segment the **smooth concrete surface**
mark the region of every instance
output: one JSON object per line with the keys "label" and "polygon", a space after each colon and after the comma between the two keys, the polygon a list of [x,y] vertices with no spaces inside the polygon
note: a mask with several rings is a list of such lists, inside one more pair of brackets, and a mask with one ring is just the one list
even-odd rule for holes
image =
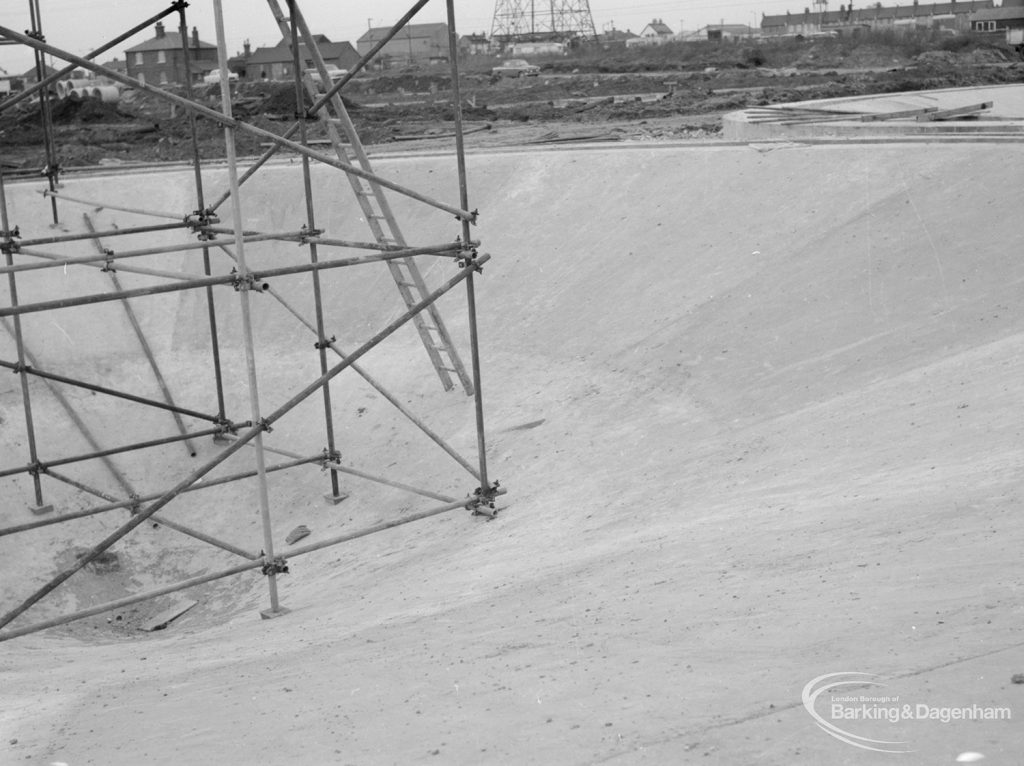
{"label": "smooth concrete surface", "polygon": [[[294,559],[279,584],[285,617],[263,622],[267,584],[254,572],[189,592],[201,603],[161,632],[145,635],[129,626],[166,607],[159,602],[0,644],[0,762],[33,764],[550,764],[953,764],[962,752],[982,753],[990,764],[1015,763],[1024,745],[1021,624],[1020,524],[1024,323],[1020,310],[1019,145],[896,143],[870,146],[702,147],[643,145],[471,155],[470,206],[479,208],[481,249],[494,256],[477,278],[490,475],[508,489],[494,522],[457,511]],[[361,382],[345,374],[332,389],[342,460],[358,469],[461,498],[477,484]],[[155,388],[116,303],[26,317],[26,337],[41,366],[155,395]],[[39,610],[42,617],[235,564],[237,557],[146,524],[117,546],[120,570],[79,573]],[[349,476],[343,504],[326,505],[327,477],[313,466],[271,475],[275,545],[300,523],[313,530],[301,545],[415,512],[435,501]],[[216,409],[202,295],[179,293],[133,301],[178,400],[200,410]],[[402,333],[366,357],[366,366],[457,448],[471,455],[476,442],[471,400],[441,391],[413,333]],[[5,610],[127,519],[121,511],[0,540]],[[102,229],[143,220],[108,207],[119,204],[185,213],[193,209],[188,172],[68,179],[66,191],[97,201],[90,207],[61,206],[66,228],[81,231],[83,211]],[[319,374],[313,338],[266,295],[254,296],[259,386],[266,411]],[[327,330],[351,349],[400,310],[384,267],[344,269],[325,278]],[[262,548],[254,483],[246,482],[183,495],[165,513],[253,551]],[[273,167],[246,189],[245,226],[285,231],[305,219],[298,166]],[[167,414],[75,390],[70,400],[107,445],[174,431]],[[222,447],[206,440],[193,460],[179,444],[112,458],[138,493],[165,489]],[[229,414],[249,417],[236,292],[217,291]],[[451,156],[380,159],[380,173],[451,202],[458,197]],[[319,220],[331,236],[368,236],[342,178],[319,169],[315,177]],[[325,446],[322,407],[316,396],[265,435],[269,447],[314,455]],[[85,441],[42,385],[35,383],[35,411],[43,459],[81,452]],[[102,271],[71,268],[19,278],[24,301],[108,289]],[[872,673],[819,699],[815,712],[854,737],[903,743],[899,754],[875,752],[828,735],[801,700],[822,675]],[[17,378],[2,375],[0,442],[7,464],[28,460]],[[460,226],[448,215],[393,197],[410,242],[454,239]],[[8,187],[13,221],[27,238],[52,232],[37,182]],[[841,694],[883,693],[911,707],[908,717],[846,719]],[[31,521],[29,484],[4,481],[0,523]],[[251,247],[254,265],[300,263],[306,251],[290,243]],[[56,513],[92,506],[97,498],[46,479]],[[123,491],[101,465],[85,464],[64,471],[112,495]],[[442,304],[460,348],[466,349],[465,295],[460,290]],[[309,312],[308,276],[275,280],[275,289]],[[1010,709],[1013,720],[919,716],[928,711]],[[196,274],[194,254],[139,259],[154,268]],[[452,274],[453,264],[423,262],[432,285]],[[222,466],[225,473],[252,464],[248,452]],[[146,240],[185,243],[193,237],[175,232]],[[225,183],[220,171],[210,174],[208,199]],[[228,274],[233,263],[218,251],[214,270]],[[14,354],[10,338],[0,334],[0,358]],[[123,273],[131,286],[154,280]],[[86,242],[61,252],[92,253]]]}

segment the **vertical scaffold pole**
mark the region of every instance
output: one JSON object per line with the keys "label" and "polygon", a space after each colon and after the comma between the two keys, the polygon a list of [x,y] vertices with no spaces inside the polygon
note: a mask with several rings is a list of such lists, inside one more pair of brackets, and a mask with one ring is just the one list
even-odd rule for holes
{"label": "vertical scaffold pole", "polygon": [[[218,416],[223,423],[226,419],[226,412],[223,387],[223,377],[221,365],[216,312],[212,285],[205,288],[211,347],[218,407]],[[197,204],[197,214],[204,217],[207,213],[204,198],[204,189],[201,171],[201,158],[196,117],[192,110],[186,110],[188,114],[193,154],[193,165]],[[191,61],[188,46],[187,21],[184,5],[179,10],[179,32],[181,37],[184,72],[183,80],[186,98],[190,101],[194,100],[191,76]],[[209,248],[203,247],[203,264],[204,274],[208,276],[212,275],[210,252]]]}
{"label": "vertical scaffold pole", "polygon": [[[245,258],[245,242],[239,188],[234,129],[226,124],[224,130],[226,155],[235,237],[236,257],[238,266],[239,292],[252,422],[255,428],[265,423],[261,414],[258,388],[249,292],[247,279],[250,275]],[[266,618],[274,618],[286,612],[279,605],[277,588],[275,560],[262,432],[257,432],[254,437],[260,514],[262,523],[266,563],[264,570],[268,578],[270,609],[260,613]],[[225,117],[232,119],[231,98],[222,0],[213,0],[221,86],[222,111]]]}
{"label": "vertical scaffold pole", "polygon": [[[25,370],[25,348],[20,315],[13,315],[14,337],[16,346],[30,460],[33,466],[38,465],[38,458],[28,376]],[[13,265],[13,233],[10,227],[3,171],[0,165],[0,236],[7,266]],[[44,503],[38,470],[33,470],[31,474],[34,486],[35,504],[32,508],[34,513],[40,514],[52,511],[52,506]],[[15,272],[8,272],[8,283],[12,308],[18,306],[18,297]]]}
{"label": "vertical scaffold pole", "polygon": [[[312,274],[318,351],[321,376],[329,369],[327,355],[330,340],[326,337],[320,275],[317,269]],[[291,21],[291,40],[295,78],[296,115],[305,113],[302,76],[303,69],[299,45],[298,25],[295,20],[295,0],[288,0],[287,4]],[[309,156],[303,155],[302,163],[307,222],[309,231],[315,230],[315,218]],[[325,381],[323,388],[326,433],[329,456],[337,455],[333,422],[333,411],[329,381]],[[340,490],[337,471],[329,471],[331,483],[331,493],[325,497],[329,503],[337,504],[346,498]],[[308,146],[308,132],[305,118],[300,117],[300,143]],[[309,246],[311,263],[318,263],[318,251],[316,243],[310,242]]]}
{"label": "vertical scaffold pole", "polygon": [[[479,346],[474,278],[471,272],[465,281],[467,293],[472,369],[476,417],[479,469],[482,494],[490,493],[487,465]],[[449,55],[451,71],[453,104],[460,203],[463,209],[468,209],[468,189],[462,119],[461,89],[459,79],[458,50],[454,6],[454,0],[446,0],[449,41]],[[462,219],[462,238],[467,247],[471,240],[469,220]]]}
{"label": "vertical scaffold pole", "polygon": [[[53,133],[52,111],[49,96],[49,88],[45,88],[40,91],[40,111],[43,133],[46,162],[45,175],[47,176],[50,192],[56,191],[59,170]],[[41,27],[41,13],[38,0],[29,0],[31,30],[28,34],[41,42],[45,40]],[[35,64],[37,80],[42,81],[46,76],[46,71],[44,54],[35,48]],[[54,224],[59,223],[56,199],[51,197],[52,218]]]}

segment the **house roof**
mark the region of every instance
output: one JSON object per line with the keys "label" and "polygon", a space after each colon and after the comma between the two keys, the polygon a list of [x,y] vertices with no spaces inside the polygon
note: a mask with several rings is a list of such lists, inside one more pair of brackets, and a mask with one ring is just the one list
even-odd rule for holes
{"label": "house roof", "polygon": [[990,8],[979,10],[971,14],[971,21],[992,21],[1012,19],[1024,19],[1024,7],[1001,7],[999,8]]}
{"label": "house roof", "polygon": [[[257,48],[246,61],[245,63],[258,65],[263,64],[286,63],[293,61],[293,56],[289,45],[279,45],[272,47],[265,47]],[[340,43],[324,42],[316,45],[325,60],[332,61],[345,56],[354,56],[358,58],[359,54],[349,42],[345,41]],[[300,45],[300,58],[305,59],[309,58],[306,45]]]}
{"label": "house roof", "polygon": [[660,35],[671,35],[673,34],[671,29],[659,19],[658,20],[654,20],[645,26],[645,30],[648,28]]}
{"label": "house roof", "polygon": [[[20,78],[29,80],[35,82],[36,80],[36,67],[32,67],[21,75]],[[55,68],[44,64],[43,69],[43,76],[44,78],[56,73],[57,71]]]}
{"label": "house roof", "polygon": [[889,19],[914,18],[958,14],[970,14],[993,8],[994,0],[959,0],[959,2],[925,3],[914,5],[901,5],[860,8],[854,8],[852,13],[836,10],[808,13],[798,12],[782,14],[764,15],[761,24],[761,28],[780,26],[784,26],[788,23],[799,23],[799,19],[807,16],[816,21],[820,18],[823,24],[835,24],[865,22],[878,19]]}
{"label": "house roof", "polygon": [[705,28],[709,31],[720,31],[724,33],[747,35],[751,33],[752,29],[750,26],[743,24],[718,24],[716,25],[709,25]]}
{"label": "house roof", "polygon": [[[168,31],[164,33],[162,37],[155,37],[142,43],[127,49],[126,53],[166,50],[180,50],[182,46],[180,33]],[[189,50],[202,49],[216,49],[215,45],[200,40],[198,46],[192,44],[192,40],[189,40]]]}
{"label": "house roof", "polygon": [[[405,40],[412,38],[431,38],[439,34],[447,34],[448,26],[444,23],[430,23],[426,24],[408,24],[398,34],[395,39]],[[385,38],[390,31],[391,27],[377,27],[370,29],[357,39],[357,43],[376,43]]]}

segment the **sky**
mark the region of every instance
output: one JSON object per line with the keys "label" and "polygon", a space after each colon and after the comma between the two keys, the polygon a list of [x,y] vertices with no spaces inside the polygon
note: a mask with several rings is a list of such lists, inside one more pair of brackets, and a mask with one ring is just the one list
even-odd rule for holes
{"label": "sky", "polygon": [[[682,0],[668,1],[588,0],[597,32],[612,28],[639,32],[651,19],[660,18],[674,31],[698,29],[712,23],[759,24],[762,13],[800,12],[814,0]],[[48,43],[79,56],[86,54],[132,26],[168,7],[171,0],[40,0],[43,33]],[[370,26],[390,26],[412,6],[415,0],[305,0],[299,4],[314,31],[326,35],[331,41],[355,41]],[[231,55],[241,51],[244,40],[250,40],[253,48],[275,44],[280,38],[265,0],[223,0],[227,46]],[[455,0],[456,24],[458,33],[483,32],[490,36],[495,0]],[[197,26],[202,40],[216,44],[213,0],[191,0],[187,10],[189,27]],[[30,26],[29,0],[0,0],[0,25],[22,33]],[[10,74],[20,74],[34,65],[31,51],[22,46],[0,46],[0,66]],[[432,0],[417,14],[415,22],[445,21],[446,1]],[[123,59],[125,49],[154,36],[150,29],[100,57],[100,63],[115,56]],[[886,5],[910,5],[912,0],[886,1]],[[837,11],[840,0],[832,0],[827,8]],[[169,26],[178,27],[175,13]],[[539,7],[546,0],[536,0]]]}

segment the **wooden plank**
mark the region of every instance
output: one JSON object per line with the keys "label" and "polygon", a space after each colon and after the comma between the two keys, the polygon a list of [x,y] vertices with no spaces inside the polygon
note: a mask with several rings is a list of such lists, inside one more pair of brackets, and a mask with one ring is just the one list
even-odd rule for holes
{"label": "wooden plank", "polygon": [[938,107],[926,107],[922,108],[890,112],[870,114],[864,115],[859,118],[862,121],[880,121],[910,117],[917,117],[924,114],[933,113],[938,111]]}
{"label": "wooden plank", "polygon": [[992,108],[994,102],[990,101],[976,104],[955,108],[941,110],[917,117],[917,121],[932,121],[948,119],[969,115]]}
{"label": "wooden plank", "polygon": [[179,599],[171,606],[140,625],[138,629],[149,632],[165,629],[168,624],[198,604],[198,601],[190,599]]}

